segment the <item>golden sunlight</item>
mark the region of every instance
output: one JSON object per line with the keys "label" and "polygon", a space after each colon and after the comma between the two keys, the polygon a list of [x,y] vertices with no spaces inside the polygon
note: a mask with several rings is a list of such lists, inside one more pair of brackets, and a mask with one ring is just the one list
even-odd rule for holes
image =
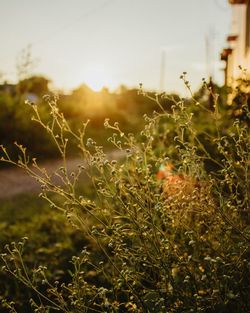
{"label": "golden sunlight", "polygon": [[101,91],[104,86],[105,86],[107,85],[100,80],[98,80],[93,78],[93,81],[92,79],[88,79],[86,83],[93,91],[97,92]]}
{"label": "golden sunlight", "polygon": [[92,90],[97,92],[101,90],[103,87],[114,88],[115,88],[116,85],[112,78],[112,76],[110,70],[106,69],[102,66],[95,66],[97,67],[92,67],[84,71],[84,81]]}

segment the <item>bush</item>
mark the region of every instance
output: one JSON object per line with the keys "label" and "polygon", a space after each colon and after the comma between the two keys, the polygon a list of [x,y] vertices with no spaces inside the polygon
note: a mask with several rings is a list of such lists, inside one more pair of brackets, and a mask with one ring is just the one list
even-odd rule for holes
{"label": "bush", "polygon": [[[189,100],[173,98],[171,110],[166,111],[162,105],[165,96],[154,98],[160,109],[150,117],[145,116],[145,127],[139,136],[123,133],[118,123],[112,124],[106,119],[104,126],[113,132],[109,140],[121,153],[123,159],[109,160],[102,148],[92,138],[85,139],[86,122],[78,132],[73,132],[53,101],[48,98],[48,104],[51,110],[51,122],[45,125],[39,115],[36,106],[32,106],[38,123],[44,127],[54,140],[65,164],[54,174],[62,179],[60,184],[55,184],[54,178],[41,169],[35,159],[29,164],[24,147],[20,146],[20,158],[18,163],[12,161],[6,149],[2,147],[3,161],[13,163],[22,168],[42,184],[41,197],[47,200],[53,208],[64,212],[69,223],[82,233],[84,239],[83,250],[73,257],[70,282],[47,276],[45,267],[37,266],[32,270],[23,262],[24,240],[7,247],[7,252],[2,254],[3,270],[9,273],[33,291],[34,295],[30,302],[35,312],[242,312],[249,312],[249,272],[250,268],[249,249],[250,234],[249,219],[249,161],[250,149],[249,130],[244,121],[230,118],[218,105],[218,96],[211,93],[215,109],[210,110],[193,98]],[[177,179],[190,182],[190,188],[168,188],[165,180],[157,180],[156,175],[160,166],[170,162],[175,166]],[[72,137],[82,156],[82,162],[75,171],[69,172],[67,168],[67,146]],[[85,171],[89,175],[95,196],[81,193],[82,176]],[[15,304],[4,301],[3,305],[15,313]],[[184,74],[184,83],[190,88]]]}

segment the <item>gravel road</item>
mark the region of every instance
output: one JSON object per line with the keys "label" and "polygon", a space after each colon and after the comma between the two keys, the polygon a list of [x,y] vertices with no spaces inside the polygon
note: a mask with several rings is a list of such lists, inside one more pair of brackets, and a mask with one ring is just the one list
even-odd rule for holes
{"label": "gravel road", "polygon": [[[9,168],[0,170],[0,199],[9,198],[19,194],[26,193],[36,193],[40,192],[41,188],[39,183],[35,181],[35,179],[31,177],[22,169],[13,167],[15,168]],[[62,164],[62,160],[50,160],[38,165],[43,168],[46,168],[47,172],[51,174],[58,169],[59,169]],[[77,169],[77,165],[85,163],[82,159],[78,158],[72,158],[67,161],[68,169],[70,171]],[[109,159],[118,159],[124,156],[124,151],[115,150],[108,153],[107,155]]]}

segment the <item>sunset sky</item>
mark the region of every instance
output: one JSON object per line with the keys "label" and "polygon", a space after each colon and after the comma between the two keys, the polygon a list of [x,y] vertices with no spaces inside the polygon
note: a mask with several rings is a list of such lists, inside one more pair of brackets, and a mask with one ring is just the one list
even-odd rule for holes
{"label": "sunset sky", "polygon": [[[211,72],[218,83],[222,83],[223,74],[221,70],[224,65],[219,60],[219,55],[226,42],[226,36],[230,33],[231,9],[227,0],[49,0],[0,0],[0,36],[1,40],[0,63],[1,80],[16,82],[16,64],[22,50],[30,45],[33,59],[37,61],[32,73],[44,75],[53,81],[55,87],[67,90],[78,86],[82,83],[87,83],[92,89],[99,89],[103,86],[108,86],[111,90],[122,84],[132,87],[137,86],[142,82],[146,88],[160,90],[160,73],[164,73],[163,84],[164,90],[182,92],[184,87],[179,77],[183,71],[187,71],[192,85],[195,90],[201,83],[201,79]],[[164,57],[165,66],[161,65]],[[207,63],[207,55],[211,61]]]}

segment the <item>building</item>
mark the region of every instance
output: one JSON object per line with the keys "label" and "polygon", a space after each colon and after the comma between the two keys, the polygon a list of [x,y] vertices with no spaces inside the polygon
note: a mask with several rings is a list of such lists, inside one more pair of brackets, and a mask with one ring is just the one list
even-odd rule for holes
{"label": "building", "polygon": [[221,56],[221,60],[225,61],[225,85],[234,87],[238,80],[242,75],[242,71],[240,68],[246,69],[248,74],[250,74],[250,0],[228,0],[232,7],[232,16],[231,31],[227,39],[227,47],[222,51]]}

